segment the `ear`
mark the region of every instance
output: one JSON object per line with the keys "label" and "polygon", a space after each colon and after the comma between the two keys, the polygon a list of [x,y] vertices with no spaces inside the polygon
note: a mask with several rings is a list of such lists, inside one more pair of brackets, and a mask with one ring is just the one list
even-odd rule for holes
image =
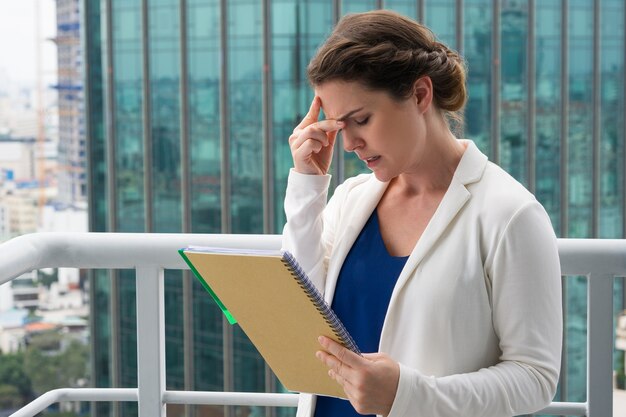
{"label": "ear", "polygon": [[432,80],[427,76],[422,76],[414,82],[413,89],[413,95],[416,101],[418,108],[424,113],[430,106],[432,102],[433,98],[433,89]]}

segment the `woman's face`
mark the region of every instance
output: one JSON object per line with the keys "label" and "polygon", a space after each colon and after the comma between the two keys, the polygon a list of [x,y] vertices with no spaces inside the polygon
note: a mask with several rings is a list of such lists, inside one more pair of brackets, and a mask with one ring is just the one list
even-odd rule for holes
{"label": "woman's face", "polygon": [[394,100],[387,92],[368,90],[357,82],[329,81],[315,87],[315,94],[320,97],[323,109],[328,119],[344,120],[345,126],[342,131],[344,149],[349,152],[354,152],[368,167],[380,181],[387,182],[405,172],[414,172],[419,169],[424,151],[426,131],[424,120],[424,103],[420,104],[417,94],[403,101]]}

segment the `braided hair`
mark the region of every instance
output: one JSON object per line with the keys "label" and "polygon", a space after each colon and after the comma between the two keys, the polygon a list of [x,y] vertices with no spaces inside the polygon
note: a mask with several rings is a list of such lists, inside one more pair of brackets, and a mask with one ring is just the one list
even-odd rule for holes
{"label": "braided hair", "polygon": [[338,23],[329,37],[320,47],[308,65],[307,74],[310,83],[314,86],[333,80],[350,81],[358,82],[368,89],[386,91],[396,100],[407,99],[412,95],[415,81],[426,75],[432,80],[434,104],[446,117],[460,124],[462,120],[460,113],[467,100],[465,63],[458,53],[437,40],[430,29],[395,12],[383,10],[345,15]]}

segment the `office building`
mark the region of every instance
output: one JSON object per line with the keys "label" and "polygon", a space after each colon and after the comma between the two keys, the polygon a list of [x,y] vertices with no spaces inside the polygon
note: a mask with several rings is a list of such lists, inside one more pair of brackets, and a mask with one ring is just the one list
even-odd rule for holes
{"label": "office building", "polygon": [[[460,51],[467,59],[469,96],[462,136],[472,139],[492,159],[528,187],[546,207],[559,237],[616,238],[625,237],[624,36],[625,8],[623,0],[394,0],[341,1],[335,0],[84,0],[83,26],[85,50],[90,222],[90,231],[228,233],[279,233],[284,222],[282,203],[291,158],[286,139],[308,109],[312,95],[304,74],[308,60],[342,14],[385,7],[426,22],[441,40]],[[242,333],[224,323],[220,310],[189,275],[166,272],[166,352],[168,389],[263,391],[279,390],[276,381]],[[135,284],[131,273],[99,271],[93,274],[92,291],[94,386],[136,387]],[[586,281],[580,277],[565,278],[566,338],[562,377],[557,401],[584,401]],[[339,153],[333,167],[333,186],[365,168],[352,156]],[[99,404],[96,415],[133,415],[134,405]],[[246,415],[250,410],[198,407],[188,411],[204,415]],[[616,283],[615,308],[623,307],[622,283]],[[170,409],[169,415],[182,415],[182,410]]]}

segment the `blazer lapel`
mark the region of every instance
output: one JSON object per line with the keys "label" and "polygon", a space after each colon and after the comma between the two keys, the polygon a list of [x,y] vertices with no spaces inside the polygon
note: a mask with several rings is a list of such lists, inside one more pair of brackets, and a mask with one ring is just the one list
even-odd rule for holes
{"label": "blazer lapel", "polygon": [[465,204],[470,198],[470,192],[460,183],[453,181],[450,185],[447,191],[430,221],[422,234],[403,269],[398,279],[394,293],[398,291],[406,282],[423,259],[434,246],[439,238]]}
{"label": "blazer lapel", "polygon": [[348,225],[342,233],[342,234],[336,237],[337,246],[334,248],[332,257],[329,264],[327,278],[325,286],[325,295],[326,301],[331,304],[338,277],[342,266],[349,252],[365,224],[378,204],[389,183],[380,182],[372,175],[367,184],[367,191],[360,193],[353,198],[346,202],[346,207],[345,221]]}
{"label": "blazer lapel", "polygon": [[401,272],[391,297],[388,311],[388,315],[395,300],[399,295],[403,287],[414,274],[415,270],[427,254],[432,250],[443,233],[453,221],[459,212],[471,197],[466,185],[477,181],[481,178],[487,163],[487,157],[479,151],[472,141],[462,141],[468,143],[467,148],[456,170],[448,189],[434,214],[420,238]]}

